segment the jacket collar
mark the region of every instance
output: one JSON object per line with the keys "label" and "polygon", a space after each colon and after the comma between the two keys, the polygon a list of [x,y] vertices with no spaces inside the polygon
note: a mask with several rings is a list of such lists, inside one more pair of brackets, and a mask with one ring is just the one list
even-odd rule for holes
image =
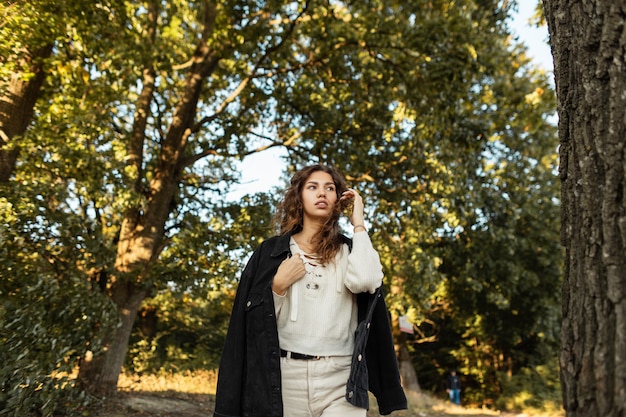
{"label": "jacket collar", "polygon": [[291,237],[296,231],[292,231],[277,237],[277,240],[272,251],[271,256],[274,257],[280,257],[286,253],[291,254],[289,245]]}

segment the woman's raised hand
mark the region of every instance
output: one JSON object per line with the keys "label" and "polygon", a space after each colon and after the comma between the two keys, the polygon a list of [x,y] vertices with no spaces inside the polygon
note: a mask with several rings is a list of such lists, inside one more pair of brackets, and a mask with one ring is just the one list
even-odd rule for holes
{"label": "woman's raised hand", "polygon": [[352,212],[349,216],[349,220],[353,226],[364,226],[364,206],[363,199],[357,191],[353,189],[349,189],[342,193],[340,200],[344,201],[347,200],[353,200],[353,207]]}
{"label": "woman's raised hand", "polygon": [[302,259],[298,253],[285,259],[279,266],[272,282],[272,291],[280,296],[284,295],[290,286],[304,277],[306,273],[306,270]]}

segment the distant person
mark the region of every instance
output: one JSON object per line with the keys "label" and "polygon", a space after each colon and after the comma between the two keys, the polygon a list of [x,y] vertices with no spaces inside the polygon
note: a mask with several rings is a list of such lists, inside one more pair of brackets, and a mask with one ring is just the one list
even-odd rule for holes
{"label": "distant person", "polygon": [[454,369],[449,372],[446,378],[446,390],[449,395],[451,402],[457,405],[460,405],[460,397],[461,385],[460,380],[455,370]]}
{"label": "distant person", "polygon": [[[388,313],[381,291],[383,273],[378,253],[373,247],[365,227],[363,200],[356,190],[348,188],[342,175],[335,168],[313,164],[294,173],[276,217],[278,235],[264,241],[253,253],[242,274],[235,300],[219,370],[214,417],[253,416],[268,417],[365,417],[368,405],[368,389],[376,396],[381,415],[407,408],[407,401],[401,384]],[[343,210],[353,226],[353,238],[349,239],[340,233],[339,220]]]}

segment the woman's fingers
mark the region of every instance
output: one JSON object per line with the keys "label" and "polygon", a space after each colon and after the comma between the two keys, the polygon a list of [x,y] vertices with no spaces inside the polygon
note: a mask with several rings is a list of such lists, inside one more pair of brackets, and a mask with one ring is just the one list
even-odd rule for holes
{"label": "woman's fingers", "polygon": [[341,199],[351,199],[353,208],[352,207],[352,212],[348,214],[351,222],[354,225],[359,225],[363,224],[364,212],[364,207],[363,200],[360,194],[354,189],[347,189],[342,195]]}
{"label": "woman's fingers", "polygon": [[293,256],[285,259],[281,264],[278,269],[277,273],[279,272],[283,274],[292,283],[300,279],[304,276],[306,271],[304,265],[304,263],[299,254],[296,254]]}

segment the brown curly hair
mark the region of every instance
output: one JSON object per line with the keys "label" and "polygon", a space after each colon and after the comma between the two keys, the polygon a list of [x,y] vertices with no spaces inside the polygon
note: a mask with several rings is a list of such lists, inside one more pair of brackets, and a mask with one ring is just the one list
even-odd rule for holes
{"label": "brown curly hair", "polygon": [[311,243],[314,247],[318,260],[322,264],[327,264],[332,261],[341,248],[343,243],[338,222],[344,205],[340,200],[342,193],[347,190],[347,184],[342,174],[335,168],[323,165],[311,165],[301,169],[293,175],[283,200],[279,205],[273,222],[278,226],[280,236],[290,233],[296,233],[303,228],[303,213],[302,190],[307,180],[313,172],[322,171],[327,173],[332,177],[337,195],[337,200],[333,212],[313,238]]}

